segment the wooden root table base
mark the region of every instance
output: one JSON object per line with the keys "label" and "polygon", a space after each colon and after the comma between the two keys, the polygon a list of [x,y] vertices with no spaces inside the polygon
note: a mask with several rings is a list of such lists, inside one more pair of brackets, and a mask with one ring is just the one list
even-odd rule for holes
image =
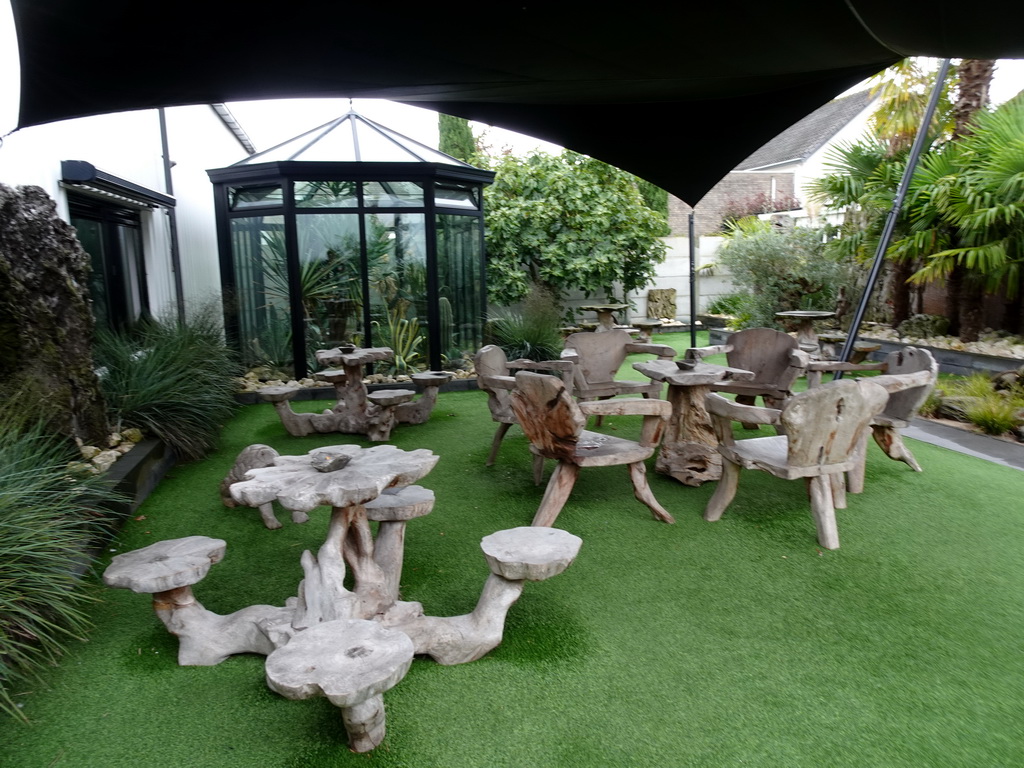
{"label": "wooden root table base", "polygon": [[413,483],[433,469],[438,457],[426,449],[404,451],[387,444],[364,449],[351,444],[316,449],[303,456],[273,456],[271,465],[250,469],[227,489],[236,503],[257,508],[275,501],[288,510],[308,513],[328,505],[331,510],[326,540],[316,552],[305,550],[299,558],[304,577],[284,606],[252,605],[225,616],[205,609],[191,590],[225,556],[226,542],[200,535],[165,541],[115,556],[103,575],[106,585],[152,594],[154,611],[170,632],[179,637],[179,664],[212,666],[237,653],[266,654],[266,681],[273,690],[293,700],[323,695],[340,709],[352,751],[371,751],[385,737],[384,693],[404,678],[414,655],[427,655],[443,665],[460,664],[479,659],[502,642],[507,613],[529,581],[539,581],[561,574],[575,559],[582,541],[561,528],[520,527],[491,534],[480,542],[490,571],[473,612],[458,616],[426,616],[421,604],[399,599],[407,523],[432,512],[434,493]]}
{"label": "wooden root table base", "polygon": [[660,360],[634,364],[635,369],[654,380],[668,382],[668,400],[672,406],[672,415],[669,419],[655,465],[655,470],[689,486],[698,486],[710,480],[718,480],[722,474],[722,461],[718,449],[718,442],[704,401],[714,383],[724,380],[748,380],[753,378],[753,372],[700,362],[688,369],[681,369],[675,361]]}

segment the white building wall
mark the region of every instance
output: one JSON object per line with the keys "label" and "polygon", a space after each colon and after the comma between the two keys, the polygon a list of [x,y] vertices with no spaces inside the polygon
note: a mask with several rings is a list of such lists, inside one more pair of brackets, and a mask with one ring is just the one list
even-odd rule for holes
{"label": "white building wall", "polygon": [[865,109],[842,128],[822,147],[808,157],[805,162],[794,168],[794,187],[797,191],[797,196],[804,204],[804,208],[811,220],[817,220],[821,214],[820,206],[809,199],[806,188],[808,184],[830,172],[825,167],[827,157],[837,145],[852,144],[863,138],[867,132],[870,117],[877,105],[873,100]]}
{"label": "white building wall", "polygon": [[213,187],[205,171],[230,165],[248,155],[208,104],[167,110],[169,154],[175,164],[172,170],[172,182],[177,203],[178,237],[186,312],[192,314],[211,302],[220,302],[220,278]]}
{"label": "white building wall", "polygon": [[[628,316],[639,319],[647,317],[647,292],[652,289],[676,289],[676,320],[690,322],[690,260],[689,237],[669,237],[664,240],[668,247],[665,261],[656,266],[656,278],[644,289],[629,294],[629,300],[637,306]],[[697,314],[705,313],[707,307],[716,297],[734,292],[728,277],[715,262],[715,255],[722,241],[721,237],[705,236],[699,238],[695,257],[697,272],[695,284],[697,296]]]}
{"label": "white building wall", "polygon": [[[31,185],[42,187],[56,202],[59,215],[68,220],[67,194],[60,184],[62,160],[81,160],[93,164],[96,168],[157,192],[166,193],[158,110],[142,110],[76,119],[22,129],[6,137],[0,150],[0,181],[8,186]],[[220,285],[212,189],[205,170],[225,166],[245,157],[245,151],[208,105],[166,109],[170,156],[175,165],[172,172],[186,312],[193,311],[202,303],[220,296]],[[159,208],[142,211],[143,246],[146,257],[147,281],[151,311],[158,316],[175,313],[175,286],[171,255],[170,218],[165,210]]]}

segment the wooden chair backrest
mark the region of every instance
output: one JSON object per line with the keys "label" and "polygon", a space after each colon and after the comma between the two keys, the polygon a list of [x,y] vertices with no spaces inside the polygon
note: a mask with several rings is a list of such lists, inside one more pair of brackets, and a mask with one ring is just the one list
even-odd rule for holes
{"label": "wooden chair backrest", "polygon": [[611,331],[597,332],[583,332],[571,334],[565,338],[564,348],[575,350],[578,356],[577,366],[584,380],[589,385],[612,382],[626,358],[626,345],[632,342],[632,337],[624,330],[616,329]]}
{"label": "wooden chair backrest", "polygon": [[489,387],[487,381],[488,377],[509,375],[508,361],[505,351],[495,345],[486,345],[476,352],[474,359],[474,365],[478,380],[478,387],[488,393],[488,405],[493,418],[502,422],[511,419],[510,391],[505,389]]}
{"label": "wooden chair backrest", "polygon": [[523,431],[536,451],[547,458],[571,460],[574,455],[578,438],[584,427],[586,419],[560,379],[556,377],[524,371],[515,374],[516,386],[511,395],[511,406]]}
{"label": "wooden chair backrest", "polygon": [[888,396],[884,389],[868,379],[842,379],[797,394],[783,407],[780,418],[788,440],[788,463],[794,467],[806,467],[830,465],[847,461],[853,456],[861,437],[871,421],[885,406]]}
{"label": "wooden chair backrest", "polygon": [[892,393],[882,414],[890,418],[907,421],[911,420],[923,404],[934,387],[938,373],[938,365],[931,353],[924,349],[908,346],[888,354],[885,360],[885,374],[894,375],[927,371],[931,372],[931,383],[927,386],[914,388]]}
{"label": "wooden chair backrest", "polygon": [[727,354],[727,364],[732,367],[755,372],[753,383],[764,383],[771,384],[782,390],[788,390],[800,373],[800,369],[791,366],[791,354],[799,348],[798,341],[785,333],[769,328],[752,328],[732,333],[727,342],[732,348]]}

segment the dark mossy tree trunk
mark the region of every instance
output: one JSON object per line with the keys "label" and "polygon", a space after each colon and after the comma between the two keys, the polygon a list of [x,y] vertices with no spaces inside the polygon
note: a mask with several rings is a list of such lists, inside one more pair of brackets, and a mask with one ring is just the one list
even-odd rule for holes
{"label": "dark mossy tree trunk", "polygon": [[949,334],[958,336],[960,332],[960,304],[965,270],[957,264],[947,277],[945,282],[946,292],[946,316],[949,321]]}
{"label": "dark mossy tree trunk", "polygon": [[984,300],[985,294],[984,287],[981,281],[971,275],[967,275],[962,286],[960,301],[959,324],[959,339],[964,342],[971,342],[979,339],[984,326]]}
{"label": "dark mossy tree trunk", "polygon": [[74,229],[58,217],[54,201],[39,187],[29,186],[13,189],[0,183],[0,398],[43,416],[57,432],[90,444],[102,444],[108,431],[105,405],[93,365],[92,346],[94,323],[88,290],[90,259],[77,240]]}
{"label": "dark mossy tree trunk", "polygon": [[[954,138],[968,135],[972,132],[971,121],[974,114],[988,104],[990,86],[994,70],[995,60],[963,59],[957,69],[958,75],[957,97],[954,106]],[[977,341],[983,326],[984,287],[981,280],[976,278],[965,268],[958,266],[955,271],[963,269],[960,280],[956,329],[950,328],[951,333],[959,336],[960,340],[966,342]]]}
{"label": "dark mossy tree trunk", "polygon": [[907,259],[891,260],[889,266],[891,271],[890,280],[890,300],[892,312],[891,326],[896,328],[913,314],[912,305],[912,290],[908,281],[915,270],[913,262]]}

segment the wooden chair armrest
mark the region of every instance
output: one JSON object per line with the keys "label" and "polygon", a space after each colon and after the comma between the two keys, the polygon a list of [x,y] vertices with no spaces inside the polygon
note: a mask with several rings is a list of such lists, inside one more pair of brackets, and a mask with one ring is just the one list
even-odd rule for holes
{"label": "wooden chair armrest", "polygon": [[700,360],[706,357],[718,354],[726,354],[733,349],[732,345],[715,345],[704,347],[687,349],[684,356],[685,359],[691,359]]}
{"label": "wooden chair armrest", "polygon": [[729,420],[755,424],[770,425],[777,425],[781,423],[781,410],[740,404],[726,398],[716,393],[708,393],[705,400],[707,409],[710,414],[722,417]]}
{"label": "wooden chair armrest", "polygon": [[846,372],[855,371],[869,371],[873,370],[882,371],[886,370],[886,363],[882,362],[872,363],[855,363],[835,361],[812,361],[807,366],[807,371],[829,372],[842,371]]}
{"label": "wooden chair armrest", "polygon": [[674,359],[677,353],[675,349],[669,345],[639,342],[630,342],[625,345],[625,351],[629,354],[650,354],[655,355],[660,359]]}
{"label": "wooden chair armrest", "polygon": [[808,388],[813,388],[821,384],[823,373],[841,371],[845,372],[864,371],[883,371],[887,368],[885,362],[873,363],[854,363],[835,361],[811,361],[806,368]]}
{"label": "wooden chair armrest", "polygon": [[931,371],[923,370],[912,373],[894,374],[884,374],[870,378],[871,382],[882,387],[890,394],[910,389],[933,385],[934,379]]}
{"label": "wooden chair armrest", "polygon": [[516,369],[529,370],[547,370],[572,371],[573,362],[567,359],[535,361],[524,358],[510,361],[506,364],[510,370]]}
{"label": "wooden chair armrest", "polygon": [[577,402],[580,411],[585,415],[596,415],[600,416],[613,415],[624,415],[657,416],[667,418],[671,413],[671,405],[668,401],[650,398],[616,398],[605,400]]}
{"label": "wooden chair armrest", "polygon": [[795,368],[802,370],[805,370],[812,360],[810,354],[803,350],[795,349],[791,351],[789,362],[789,366]]}
{"label": "wooden chair armrest", "polygon": [[575,385],[574,378],[575,365],[572,360],[564,359],[554,360],[534,361],[522,358],[507,362],[508,370],[527,370],[547,372],[557,372],[570,395]]}
{"label": "wooden chair armrest", "polygon": [[478,376],[478,386],[482,389],[492,389],[513,390],[515,387],[515,378],[511,376]]}
{"label": "wooden chair armrest", "polygon": [[667,401],[654,399],[626,398],[598,401],[587,401],[578,403],[581,412],[585,415],[638,415],[643,417],[639,442],[644,447],[655,446],[661,441],[664,429],[672,410],[671,404]]}

